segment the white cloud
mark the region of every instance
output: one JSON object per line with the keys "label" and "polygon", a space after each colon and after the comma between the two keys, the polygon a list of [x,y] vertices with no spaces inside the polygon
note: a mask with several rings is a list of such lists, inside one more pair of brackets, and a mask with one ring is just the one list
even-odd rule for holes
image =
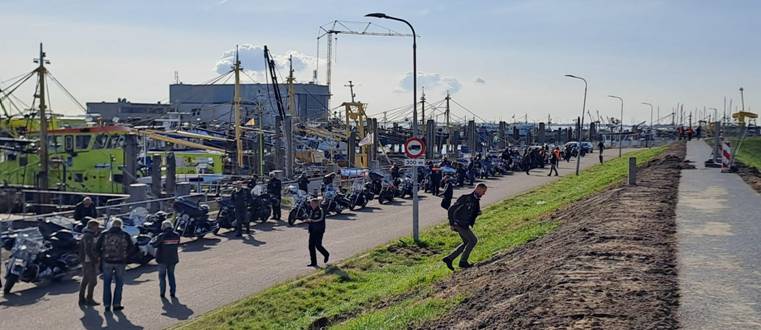
{"label": "white cloud", "polygon": [[[456,93],[461,89],[462,85],[458,80],[452,77],[443,76],[438,73],[428,73],[418,72],[418,78],[417,80],[418,88],[425,87],[426,91],[430,91],[443,94],[448,91],[452,94]],[[412,91],[413,77],[413,73],[409,72],[399,81],[399,89],[395,90],[395,92],[408,92]]]}
{"label": "white cloud", "polygon": [[[287,74],[289,67],[289,56],[293,56],[293,68],[295,72],[311,72],[316,64],[316,58],[312,56],[307,55],[295,50],[290,50],[282,54],[271,54],[274,58],[278,71],[282,74]],[[265,72],[266,68],[264,58],[264,48],[261,46],[257,46],[250,44],[243,44],[238,47],[238,54],[242,67],[246,70],[257,74]],[[235,61],[235,47],[224,52],[222,58],[217,61],[215,67],[215,71],[220,74],[223,74],[230,71]]]}
{"label": "white cloud", "polygon": [[474,83],[479,84],[485,84],[486,82],[483,78],[479,77],[477,77],[474,81]]}

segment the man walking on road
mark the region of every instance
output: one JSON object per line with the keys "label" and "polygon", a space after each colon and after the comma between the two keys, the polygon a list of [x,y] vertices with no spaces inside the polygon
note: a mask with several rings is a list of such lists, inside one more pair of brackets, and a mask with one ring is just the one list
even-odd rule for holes
{"label": "man walking on road", "polygon": [[174,273],[175,267],[179,261],[178,248],[180,241],[180,235],[174,231],[172,222],[167,220],[161,224],[162,231],[151,244],[156,248],[156,260],[158,266],[160,297],[165,300],[166,284],[166,280],[168,279],[170,290],[170,296],[174,299],[176,292],[176,285]]}
{"label": "man walking on road", "polygon": [[[109,312],[112,306],[114,311],[119,311],[125,308],[121,305],[122,291],[124,279],[123,279],[128,256],[133,250],[134,246],[130,235],[122,230],[122,220],[116,219],[111,222],[111,228],[99,236],[96,245],[96,250],[100,256],[103,262],[103,278],[104,282],[103,297],[103,302],[106,312]],[[112,297],[111,285],[112,281],[115,282],[115,286]]]}
{"label": "man walking on road", "polygon": [[272,198],[273,205],[272,206],[272,218],[275,220],[281,220],[281,210],[282,188],[282,184],[281,180],[277,178],[276,174],[274,171],[270,173],[270,179],[267,185],[267,190],[269,194]]}
{"label": "man walking on road", "polygon": [[317,267],[316,251],[318,250],[324,257],[324,262],[327,263],[329,259],[329,252],[322,246],[322,241],[325,230],[325,215],[324,211],[320,206],[319,199],[314,198],[310,200],[310,214],[307,220],[309,237],[308,245],[310,256],[310,263],[307,267]]}
{"label": "man walking on road", "polygon": [[603,152],[605,147],[603,142],[601,140],[598,144],[599,154],[599,161],[602,165],[603,161]]}
{"label": "man walking on road", "polygon": [[456,258],[462,254],[458,265],[462,268],[469,268],[473,266],[468,262],[469,255],[477,243],[477,238],[470,228],[474,226],[477,216],[481,214],[480,205],[480,198],[486,194],[487,186],[483,183],[479,183],[472,193],[460,196],[456,202],[449,208],[448,213],[449,222],[451,229],[459,234],[463,242],[451,253],[442,260],[450,270],[454,270],[452,263]]}
{"label": "man walking on road", "polygon": [[559,163],[560,155],[560,151],[559,147],[555,147],[552,151],[550,157],[550,162],[551,168],[548,174],[548,177],[552,175],[553,171],[555,172],[555,176],[558,176],[558,172],[557,170]]}
{"label": "man walking on road", "polygon": [[96,250],[96,240],[99,230],[99,223],[95,220],[90,220],[82,232],[82,237],[80,243],[80,259],[82,262],[82,276],[79,293],[79,305],[96,306],[100,304],[93,300],[94,289],[97,283],[97,270],[99,262]]}
{"label": "man walking on road", "polygon": [[246,233],[250,235],[250,220],[247,216],[247,204],[249,200],[250,195],[249,190],[244,188],[243,183],[239,183],[235,190],[232,194],[232,202],[234,206],[235,210],[236,220],[236,227],[235,229],[237,238],[242,236],[243,227],[245,227]]}

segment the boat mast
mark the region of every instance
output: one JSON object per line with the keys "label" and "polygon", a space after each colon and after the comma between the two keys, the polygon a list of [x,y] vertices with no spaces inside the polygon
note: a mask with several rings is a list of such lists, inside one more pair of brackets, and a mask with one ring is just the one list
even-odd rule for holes
{"label": "boat mast", "polygon": [[38,77],[38,92],[35,96],[39,98],[39,111],[40,131],[39,148],[40,170],[38,177],[38,189],[43,190],[48,190],[48,184],[48,124],[46,112],[47,108],[46,101],[46,94],[45,79],[46,71],[45,64],[50,62],[45,59],[46,55],[43,50],[43,44],[40,42],[40,51],[39,58],[33,60],[40,64],[36,70]]}
{"label": "boat mast", "polygon": [[243,157],[243,147],[241,137],[241,106],[240,83],[240,75],[241,65],[238,54],[238,47],[236,44],[236,54],[234,66],[235,85],[234,92],[234,110],[235,114],[234,117],[236,149],[236,156],[237,164],[235,173],[241,174],[244,164]]}

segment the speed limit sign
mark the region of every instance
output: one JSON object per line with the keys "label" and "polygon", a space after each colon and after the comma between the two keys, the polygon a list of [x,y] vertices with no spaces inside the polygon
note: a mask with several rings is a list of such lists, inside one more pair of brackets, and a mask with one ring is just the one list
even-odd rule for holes
{"label": "speed limit sign", "polygon": [[404,144],[405,148],[405,153],[408,158],[416,159],[424,156],[426,148],[425,143],[420,138],[414,137],[409,137]]}

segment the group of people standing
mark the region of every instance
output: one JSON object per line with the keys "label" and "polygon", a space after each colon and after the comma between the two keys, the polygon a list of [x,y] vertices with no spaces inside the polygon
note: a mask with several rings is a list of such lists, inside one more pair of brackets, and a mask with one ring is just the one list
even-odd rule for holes
{"label": "group of people standing", "polygon": [[[82,265],[82,277],[79,293],[79,305],[84,306],[95,306],[100,305],[94,298],[94,289],[98,282],[97,275],[101,270],[103,281],[103,292],[102,301],[106,312],[123,310],[122,295],[124,283],[124,275],[129,255],[133,253],[136,248],[130,235],[121,229],[123,225],[120,219],[113,219],[105,231],[101,231],[100,222],[89,217],[81,219],[85,224],[81,241],[79,246]],[[169,221],[164,221],[161,225],[162,232],[153,239],[150,244],[156,249],[155,255],[158,266],[160,298],[165,299],[166,289],[168,283],[170,296],[175,299],[176,295],[175,267],[179,262],[178,248],[180,241],[180,236],[173,228],[173,224]]]}

